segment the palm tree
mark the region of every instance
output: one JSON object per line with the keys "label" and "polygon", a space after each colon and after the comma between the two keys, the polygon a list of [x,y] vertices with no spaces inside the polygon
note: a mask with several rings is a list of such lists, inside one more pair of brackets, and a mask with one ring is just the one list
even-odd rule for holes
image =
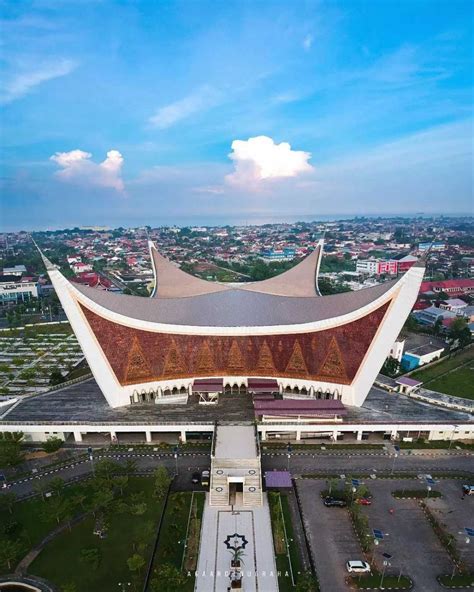
{"label": "palm tree", "polygon": [[232,548],[228,550],[232,555],[231,563],[232,567],[236,567],[240,565],[240,563],[244,564],[243,558],[245,555],[244,549],[240,547],[236,548]]}

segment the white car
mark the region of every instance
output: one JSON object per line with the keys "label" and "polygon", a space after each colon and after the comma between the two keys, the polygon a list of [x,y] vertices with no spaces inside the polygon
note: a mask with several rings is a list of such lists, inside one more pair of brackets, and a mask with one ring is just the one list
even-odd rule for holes
{"label": "white car", "polygon": [[346,562],[346,568],[349,573],[370,573],[371,569],[370,565],[366,562],[361,560],[351,560]]}

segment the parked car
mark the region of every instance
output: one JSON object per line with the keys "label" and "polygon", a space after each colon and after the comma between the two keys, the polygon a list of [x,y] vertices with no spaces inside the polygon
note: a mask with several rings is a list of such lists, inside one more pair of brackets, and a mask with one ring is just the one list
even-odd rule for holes
{"label": "parked car", "polygon": [[210,478],[210,472],[207,470],[203,470],[201,476],[201,482],[202,486],[206,487],[209,486]]}
{"label": "parked car", "polygon": [[371,569],[370,565],[366,561],[360,560],[349,560],[346,564],[346,568],[349,573],[370,573]]}
{"label": "parked car", "polygon": [[474,485],[469,485],[465,484],[464,486],[463,484],[462,490],[464,495],[474,495]]}
{"label": "parked car", "polygon": [[324,499],[324,505],[327,507],[346,507],[347,503],[343,500],[338,499],[328,496]]}
{"label": "parked car", "polygon": [[363,505],[368,506],[372,503],[370,499],[363,497],[355,500],[356,503],[360,505]]}
{"label": "parked car", "polygon": [[201,480],[201,474],[198,472],[194,472],[192,475],[192,479],[191,479],[193,484],[199,484]]}

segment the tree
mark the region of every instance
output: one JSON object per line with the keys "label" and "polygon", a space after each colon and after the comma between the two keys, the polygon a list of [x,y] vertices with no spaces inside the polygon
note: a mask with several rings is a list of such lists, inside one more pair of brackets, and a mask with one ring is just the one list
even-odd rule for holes
{"label": "tree", "polygon": [[171,479],[165,467],[159,466],[154,472],[154,494],[158,499],[162,499],[166,494],[171,483]]}
{"label": "tree", "polygon": [[48,485],[49,485],[50,490],[57,495],[60,496],[65,487],[65,483],[63,479],[59,477],[55,477],[50,480]]}
{"label": "tree", "polygon": [[20,443],[13,441],[4,441],[0,441],[0,467],[13,467],[21,463],[23,459],[23,453],[21,450]]}
{"label": "tree", "polygon": [[45,522],[49,522],[51,520],[55,520],[59,524],[62,520],[66,520],[70,521],[71,517],[71,511],[70,504],[65,500],[59,497],[51,497],[43,507],[42,512],[42,516]]}
{"label": "tree", "polygon": [[120,490],[120,494],[123,495],[124,491],[124,490],[127,486],[129,480],[127,475],[119,475],[113,478],[113,485],[119,489]]}
{"label": "tree", "polygon": [[91,500],[91,504],[94,514],[99,511],[106,510],[113,500],[113,493],[109,488],[104,487],[100,488],[97,488]]}
{"label": "tree", "polygon": [[380,372],[386,376],[392,377],[398,374],[400,368],[400,364],[397,359],[394,358],[390,356],[386,358],[386,359]]}
{"label": "tree", "polygon": [[16,500],[17,495],[13,492],[8,492],[1,495],[0,496],[0,512],[6,510],[11,514],[13,513],[13,506]]}
{"label": "tree", "polygon": [[44,502],[45,500],[45,494],[49,489],[49,484],[48,482],[41,480],[37,480],[33,487],[36,493],[40,494],[43,500]]}
{"label": "tree", "polygon": [[139,575],[146,562],[143,556],[137,553],[136,553],[127,559],[127,563],[129,570],[133,572],[137,572]]}
{"label": "tree", "polygon": [[433,326],[432,331],[432,332],[434,336],[438,336],[441,332],[442,326],[442,320],[441,318],[437,318]]}
{"label": "tree", "polygon": [[61,592],[77,592],[77,588],[75,583],[73,582],[69,582],[62,587]]}
{"label": "tree", "polygon": [[96,463],[95,474],[100,478],[107,480],[111,480],[113,476],[119,474],[123,473],[123,468],[121,464],[113,461],[109,459],[103,459]]}
{"label": "tree", "polygon": [[99,549],[95,547],[91,547],[89,548],[83,548],[80,552],[80,561],[87,564],[94,570],[98,569],[101,559],[101,554]]}
{"label": "tree", "polygon": [[453,321],[450,327],[449,332],[449,338],[453,344],[458,343],[459,347],[463,348],[468,345],[471,341],[471,334],[467,322],[465,318],[459,317]]}
{"label": "tree", "polygon": [[64,382],[64,378],[60,369],[59,368],[55,368],[51,371],[50,376],[50,378],[49,382],[51,386],[54,386],[60,384]]}
{"label": "tree", "polygon": [[43,450],[48,453],[52,453],[55,452],[61,448],[63,444],[63,440],[57,437],[53,436],[50,436],[43,445]]}
{"label": "tree", "polygon": [[180,592],[187,582],[186,576],[182,573],[173,565],[168,563],[164,563],[159,566],[155,573],[155,577],[151,580],[150,584],[151,592]]}
{"label": "tree", "polygon": [[19,556],[22,551],[22,546],[20,542],[21,541],[9,539],[4,537],[3,538],[0,545],[0,566],[6,571],[10,572],[14,563],[15,563]]}
{"label": "tree", "polygon": [[123,469],[125,474],[128,475],[134,474],[136,471],[137,466],[136,465],[136,461],[132,459],[127,459],[124,465],[123,464]]}
{"label": "tree", "polygon": [[84,512],[86,508],[85,505],[86,500],[87,502],[87,497],[85,493],[82,491],[77,491],[70,499],[71,504],[76,508],[80,507]]}
{"label": "tree", "polygon": [[404,330],[409,331],[415,331],[419,328],[419,324],[413,316],[414,315],[410,314],[407,319],[404,325]]}

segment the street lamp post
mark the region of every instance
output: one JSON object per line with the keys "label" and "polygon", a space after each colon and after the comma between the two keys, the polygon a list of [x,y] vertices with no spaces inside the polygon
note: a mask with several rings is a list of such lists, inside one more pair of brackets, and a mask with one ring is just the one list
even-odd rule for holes
{"label": "street lamp post", "polygon": [[129,587],[131,586],[131,582],[119,582],[118,585],[120,588],[122,592],[125,592],[127,588],[127,586]]}
{"label": "street lamp post", "polygon": [[92,471],[94,478],[95,476],[95,469],[94,462],[93,451],[92,447],[88,447],[89,461],[90,459]]}
{"label": "street lamp post", "polygon": [[371,563],[372,565],[374,562],[375,555],[376,549],[379,544],[379,540],[378,539],[375,539],[373,540],[374,546],[372,554]]}
{"label": "street lamp post", "polygon": [[450,441],[448,449],[452,449],[451,448],[453,441],[456,429],[459,427],[458,425],[454,425],[452,430],[451,435]]}
{"label": "street lamp post", "polygon": [[287,459],[288,463],[287,464],[287,469],[289,473],[290,471],[290,464],[292,449],[291,445],[288,441],[287,448]]}
{"label": "street lamp post", "polygon": [[392,476],[394,472],[395,462],[398,457],[398,455],[399,454],[395,453],[394,452],[393,459],[391,470],[391,471]]}

